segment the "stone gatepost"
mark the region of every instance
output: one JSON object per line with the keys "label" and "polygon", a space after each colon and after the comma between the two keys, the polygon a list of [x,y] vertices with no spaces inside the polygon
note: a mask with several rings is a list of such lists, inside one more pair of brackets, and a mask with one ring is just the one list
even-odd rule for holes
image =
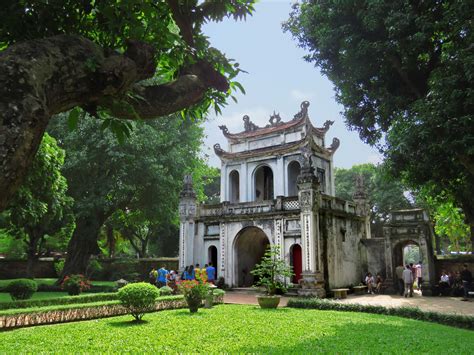
{"label": "stone gatepost", "polygon": [[363,218],[363,234],[366,239],[370,239],[371,237],[370,212],[371,212],[370,207],[368,196],[365,186],[363,177],[362,173],[356,176],[356,187],[355,191],[353,195],[353,200],[356,205],[356,213],[358,216]]}
{"label": "stone gatepost", "polygon": [[179,249],[179,268],[182,272],[186,265],[194,264],[193,255],[193,249],[195,224],[196,210],[197,207],[196,202],[196,195],[193,187],[191,175],[185,175],[184,180],[183,189],[180,194],[179,211],[180,220]]}
{"label": "stone gatepost", "polygon": [[297,183],[300,208],[300,217],[303,267],[302,278],[300,281],[301,288],[298,290],[298,294],[304,296],[316,296],[321,298],[325,297],[324,279],[321,258],[321,245],[319,229],[319,210],[321,203],[320,184],[317,177],[315,176],[311,161],[311,150],[306,147],[302,149],[304,160],[300,175],[298,176]]}

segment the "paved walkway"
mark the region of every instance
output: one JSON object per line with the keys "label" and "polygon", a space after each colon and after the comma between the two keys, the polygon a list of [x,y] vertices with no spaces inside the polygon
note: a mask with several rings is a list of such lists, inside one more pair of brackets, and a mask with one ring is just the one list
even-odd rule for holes
{"label": "paved walkway", "polygon": [[[407,298],[397,295],[349,295],[347,299],[335,301],[345,303],[354,303],[368,305],[380,305],[388,307],[412,306],[427,311],[434,311],[443,313],[469,315],[474,316],[474,303],[472,299],[467,302],[463,302],[460,298],[450,297],[423,297],[415,292],[414,298]],[[224,303],[235,304],[258,304],[256,298],[256,294],[236,292],[228,291],[224,297]],[[282,297],[279,307],[286,306],[289,297]]]}

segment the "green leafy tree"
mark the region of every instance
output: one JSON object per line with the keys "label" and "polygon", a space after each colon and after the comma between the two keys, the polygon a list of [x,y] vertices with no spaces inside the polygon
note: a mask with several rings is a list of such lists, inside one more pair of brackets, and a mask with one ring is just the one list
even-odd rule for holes
{"label": "green leafy tree", "polygon": [[64,249],[71,235],[74,224],[71,209],[73,201],[67,194],[67,181],[60,171],[64,163],[65,152],[59,148],[54,138],[45,134],[30,171],[22,185],[18,190],[9,208],[5,213],[9,224],[9,233],[15,236],[18,242],[24,243],[28,260],[27,271],[29,276],[34,277],[34,263],[40,253],[50,248]]}
{"label": "green leafy tree", "polygon": [[295,6],[284,28],[292,33],[302,47],[310,51],[305,60],[314,62],[336,87],[336,98],[344,107],[344,114],[349,127],[357,130],[362,138],[373,145],[379,143],[382,137],[386,135],[386,144],[381,144],[393,175],[403,179],[414,188],[431,183],[452,195],[463,209],[466,220],[471,229],[471,242],[474,246],[474,199],[472,193],[474,186],[474,126],[473,122],[474,102],[473,88],[474,78],[474,56],[472,50],[474,35],[472,28],[472,4],[464,1],[395,1],[383,0],[317,1],[307,0]]}
{"label": "green leafy tree", "polygon": [[390,211],[398,209],[408,208],[412,207],[411,202],[405,197],[405,190],[402,183],[387,175],[383,165],[363,164],[354,166],[349,169],[335,168],[335,186],[336,196],[348,200],[352,200],[355,190],[355,180],[358,175],[362,175],[371,208],[371,214],[372,232],[377,236],[382,236],[382,231],[383,223],[387,221]]}
{"label": "green leafy tree", "polygon": [[240,70],[238,65],[211,46],[201,29],[204,22],[220,21],[228,17],[243,19],[253,11],[253,0],[167,0],[159,1],[125,0],[97,1],[54,0],[46,1],[25,0],[10,2],[0,8],[0,109],[2,113],[0,121],[0,210],[4,210],[27,172],[51,117],[59,113],[71,110],[70,123],[74,126],[85,111],[95,117],[110,119],[110,127],[120,135],[127,134],[128,124],[115,119],[135,120],[161,117],[184,110],[197,117],[203,116],[212,106],[218,113],[234,89],[243,90],[240,84],[233,80]]}
{"label": "green leafy tree", "polygon": [[[52,135],[56,136],[66,150],[67,155],[63,171],[69,182],[69,192],[75,200],[74,210],[76,218],[76,228],[68,246],[68,253],[63,274],[84,273],[90,256],[101,253],[98,243],[99,234],[101,229],[114,213],[121,211],[140,216],[140,222],[163,225],[178,222],[177,212],[180,192],[182,188],[182,177],[186,174],[200,169],[203,160],[197,158],[203,134],[202,126],[189,121],[183,121],[181,117],[174,115],[164,120],[135,123],[129,138],[122,145],[109,130],[101,130],[101,122],[90,117],[79,122],[77,129],[70,131],[65,120],[56,120],[49,128]],[[202,192],[202,184],[197,179],[195,188]]]}
{"label": "green leafy tree", "polygon": [[462,209],[456,206],[455,199],[445,192],[437,195],[435,194],[436,188],[427,186],[418,193],[417,199],[429,212],[434,224],[434,228],[437,239],[437,251],[441,253],[441,247],[444,252],[449,251],[470,251],[472,246],[470,242],[471,232],[469,227],[465,222],[465,217]]}

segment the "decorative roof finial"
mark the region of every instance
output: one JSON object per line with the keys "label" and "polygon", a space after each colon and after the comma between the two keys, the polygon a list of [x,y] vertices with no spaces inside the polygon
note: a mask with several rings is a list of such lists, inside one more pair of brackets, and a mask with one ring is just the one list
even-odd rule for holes
{"label": "decorative roof finial", "polygon": [[355,178],[355,191],[353,195],[353,200],[367,199],[367,194],[364,182],[364,178],[362,174],[357,174]]}
{"label": "decorative roof finial", "polygon": [[250,118],[248,115],[244,115],[246,116],[243,116],[244,125],[244,129],[246,132],[253,131],[257,130],[259,127],[252,122],[251,123]]}
{"label": "decorative roof finial", "polygon": [[183,181],[183,188],[180,194],[180,197],[188,197],[195,198],[196,196],[195,192],[193,188],[192,176],[190,175],[185,175]]}
{"label": "decorative roof finial", "polygon": [[300,106],[301,108],[300,112],[296,113],[293,119],[296,120],[296,119],[307,118],[308,116],[308,108],[310,104],[309,101],[303,101]]}

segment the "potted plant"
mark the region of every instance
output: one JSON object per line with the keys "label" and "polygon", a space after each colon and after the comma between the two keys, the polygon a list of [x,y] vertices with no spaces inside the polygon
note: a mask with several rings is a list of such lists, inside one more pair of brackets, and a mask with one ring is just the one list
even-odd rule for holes
{"label": "potted plant", "polygon": [[255,287],[263,287],[265,294],[257,296],[259,305],[263,308],[276,308],[280,301],[280,296],[276,294],[279,290],[282,294],[286,292],[286,287],[284,283],[285,278],[289,278],[293,275],[291,266],[287,265],[285,261],[280,258],[280,250],[279,246],[269,246],[266,251],[260,262],[255,267],[250,273],[256,277]]}
{"label": "potted plant", "polygon": [[202,303],[203,300],[206,296],[208,292],[209,288],[208,284],[204,282],[200,282],[196,280],[188,280],[186,281],[182,281],[178,286],[180,291],[184,296],[189,308],[190,312],[193,313],[197,312],[199,307]]}

